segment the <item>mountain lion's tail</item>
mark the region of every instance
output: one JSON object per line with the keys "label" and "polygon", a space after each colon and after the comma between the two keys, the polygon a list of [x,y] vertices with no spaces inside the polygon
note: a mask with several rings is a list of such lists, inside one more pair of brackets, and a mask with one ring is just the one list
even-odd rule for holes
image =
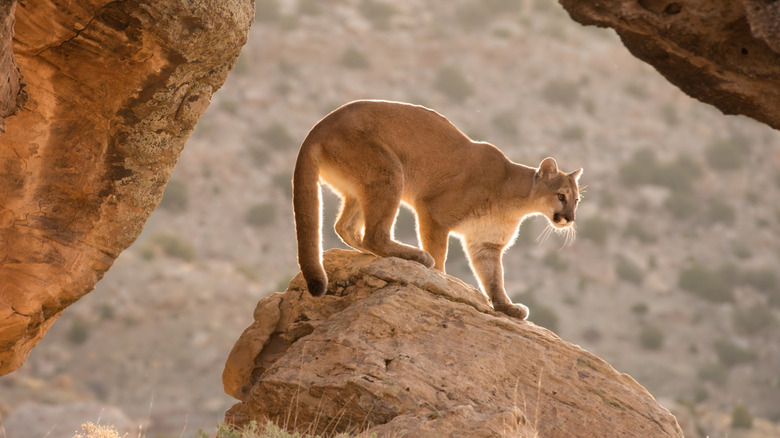
{"label": "mountain lion's tail", "polygon": [[293,176],[293,208],[298,250],[298,262],[310,293],[314,296],[320,296],[325,293],[328,280],[320,258],[322,254],[320,229],[321,225],[321,209],[319,175],[319,148],[317,144],[311,144],[308,138],[302,144],[296,163]]}

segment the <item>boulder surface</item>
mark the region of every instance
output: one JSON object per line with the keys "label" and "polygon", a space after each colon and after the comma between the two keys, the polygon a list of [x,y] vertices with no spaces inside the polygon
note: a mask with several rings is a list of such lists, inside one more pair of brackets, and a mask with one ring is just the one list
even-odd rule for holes
{"label": "boulder surface", "polygon": [[409,261],[393,258],[380,258],[352,251],[332,250],[325,254],[324,262],[330,281],[325,297],[310,297],[300,274],[291,281],[288,290],[260,300],[254,312],[254,323],[243,332],[229,355],[223,375],[225,392],[241,401],[226,412],[226,421],[239,427],[253,420],[271,420],[288,428],[320,433],[366,431],[393,437],[478,437],[501,436],[589,437],[683,437],[676,419],[630,376],[618,372],[603,360],[543,328],[493,311],[485,295],[462,281]]}

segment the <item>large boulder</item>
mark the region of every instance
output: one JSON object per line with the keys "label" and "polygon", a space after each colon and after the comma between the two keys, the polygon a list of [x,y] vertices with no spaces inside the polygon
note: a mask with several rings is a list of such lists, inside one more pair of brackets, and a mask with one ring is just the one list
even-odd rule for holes
{"label": "large boulder", "polygon": [[[157,203],[189,134],[207,106],[213,92],[222,85],[236,61],[253,19],[253,0],[131,1],[88,0],[68,1],[41,0],[16,4],[14,51],[30,97],[23,110],[6,119],[6,132],[0,135],[0,349],[0,375],[16,370],[63,309],[90,291],[121,252],[134,241]],[[0,37],[5,35],[3,15],[6,6],[0,6]],[[0,38],[0,62],[5,59]]]}
{"label": "large boulder", "polygon": [[724,113],[746,115],[780,130],[780,3],[770,0],[559,0],[573,19],[583,24],[613,28],[633,55],[653,66],[672,83],[690,96],[715,106]]}
{"label": "large boulder", "polygon": [[326,297],[311,298],[300,275],[292,280],[287,291],[260,300],[254,312],[254,323],[243,332],[229,356],[223,375],[224,391],[240,401],[226,413],[226,422],[239,426],[255,421],[273,420],[279,424],[319,433],[366,430],[382,436],[433,437],[541,436],[548,437],[682,437],[682,432],[674,417],[631,377],[618,372],[600,358],[566,342],[544,328],[493,311],[486,297],[479,291],[454,278],[409,261],[393,258],[380,258],[352,251],[330,250],[323,259],[330,281]]}
{"label": "large boulder", "polygon": [[24,88],[25,84],[14,55],[12,42],[14,25],[14,14],[17,0],[6,0],[0,6],[0,135],[5,131],[5,118],[14,115],[19,112],[26,102],[28,96]]}

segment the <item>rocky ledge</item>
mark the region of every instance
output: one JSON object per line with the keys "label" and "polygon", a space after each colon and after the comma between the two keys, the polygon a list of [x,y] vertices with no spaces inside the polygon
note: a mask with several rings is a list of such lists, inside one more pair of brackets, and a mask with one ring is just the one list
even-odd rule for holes
{"label": "rocky ledge", "polygon": [[288,428],[320,433],[366,431],[382,436],[407,437],[483,437],[494,436],[595,437],[683,437],[675,417],[630,376],[618,372],[605,361],[538,326],[494,312],[484,294],[457,279],[414,263],[394,258],[380,258],[352,251],[330,250],[323,259],[331,281],[325,297],[310,297],[300,274],[291,281],[287,291],[261,299],[254,312],[254,322],[240,336],[228,358],[223,375],[224,391],[239,400],[226,414],[226,422],[239,427],[251,421],[273,421]]}

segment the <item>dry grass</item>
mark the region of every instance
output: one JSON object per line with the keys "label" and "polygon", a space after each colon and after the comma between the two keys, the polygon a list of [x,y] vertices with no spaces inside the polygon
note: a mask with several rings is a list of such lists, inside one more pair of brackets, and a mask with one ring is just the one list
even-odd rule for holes
{"label": "dry grass", "polygon": [[91,422],[86,423],[81,425],[81,432],[76,434],[73,438],[121,438],[116,428],[112,425],[99,425]]}
{"label": "dry grass", "polygon": [[[287,432],[281,427],[271,422],[266,423],[264,427],[259,426],[256,422],[252,422],[246,427],[240,431],[232,429],[225,425],[220,425],[217,433],[216,438],[321,438],[321,435],[314,435],[304,432]],[[333,435],[334,438],[357,438],[357,436],[346,434]],[[360,438],[364,435],[358,435]]]}

